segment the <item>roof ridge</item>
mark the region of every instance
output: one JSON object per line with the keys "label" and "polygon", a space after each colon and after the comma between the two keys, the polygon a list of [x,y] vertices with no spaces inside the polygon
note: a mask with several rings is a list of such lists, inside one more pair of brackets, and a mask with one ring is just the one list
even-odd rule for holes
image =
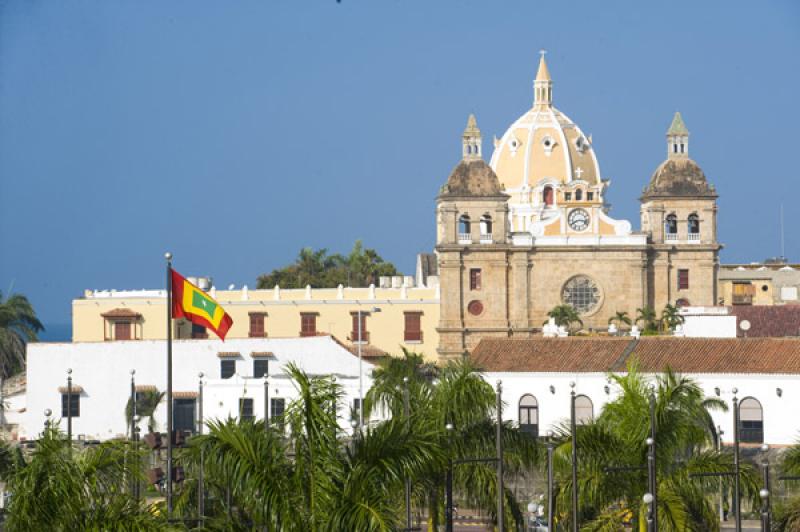
{"label": "roof ridge", "polygon": [[627,364],[627,360],[632,352],[639,343],[639,339],[634,337],[630,341],[618,359],[611,365],[610,371],[620,371],[625,368]]}

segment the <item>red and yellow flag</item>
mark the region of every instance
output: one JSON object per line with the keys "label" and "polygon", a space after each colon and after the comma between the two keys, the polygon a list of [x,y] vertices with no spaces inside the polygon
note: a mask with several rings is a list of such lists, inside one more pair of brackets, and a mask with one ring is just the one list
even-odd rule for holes
{"label": "red and yellow flag", "polygon": [[233,323],[232,319],[219,304],[202,290],[191,283],[174,270],[171,270],[172,290],[172,319],[184,318],[194,324],[206,327],[211,330],[223,341]]}

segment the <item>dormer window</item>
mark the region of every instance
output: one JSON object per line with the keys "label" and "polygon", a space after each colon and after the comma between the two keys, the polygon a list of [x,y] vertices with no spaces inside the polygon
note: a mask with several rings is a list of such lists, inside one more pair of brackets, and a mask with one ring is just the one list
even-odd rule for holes
{"label": "dormer window", "polygon": [[583,192],[582,189],[577,189],[575,192],[575,200],[578,201],[582,201],[583,196]]}
{"label": "dormer window", "polygon": [[545,136],[542,141],[542,144],[544,148],[545,152],[545,154],[549,156],[552,152],[552,150],[555,144],[555,142],[553,138],[549,136]]}
{"label": "dormer window", "polygon": [[554,196],[552,187],[548,185],[544,187],[542,194],[542,200],[545,206],[553,206],[553,196]]}

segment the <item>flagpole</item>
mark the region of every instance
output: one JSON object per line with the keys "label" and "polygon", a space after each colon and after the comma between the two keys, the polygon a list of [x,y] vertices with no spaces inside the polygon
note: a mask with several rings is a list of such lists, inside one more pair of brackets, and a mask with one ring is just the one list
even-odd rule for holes
{"label": "flagpole", "polygon": [[172,284],[171,265],[172,253],[166,252],[165,257],[167,262],[166,275],[167,297],[167,307],[166,311],[167,325],[167,439],[167,484],[166,488],[167,492],[167,518],[171,519],[173,508],[172,494],[173,482],[173,459],[172,455],[173,447],[173,414],[172,381],[172,330],[171,326],[172,314]]}

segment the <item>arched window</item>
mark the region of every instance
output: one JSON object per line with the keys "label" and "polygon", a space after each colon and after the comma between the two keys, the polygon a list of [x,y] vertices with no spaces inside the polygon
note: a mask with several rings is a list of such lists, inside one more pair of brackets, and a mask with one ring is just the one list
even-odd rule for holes
{"label": "arched window", "polygon": [[469,215],[464,214],[459,218],[458,231],[459,235],[459,240],[467,240],[471,239],[471,221]]}
{"label": "arched window", "polygon": [[480,220],[480,231],[481,237],[491,237],[492,233],[492,217],[488,214],[484,214]]}
{"label": "arched window", "polygon": [[591,422],[593,419],[593,404],[590,398],[585,395],[578,395],[575,399],[575,418],[577,424],[585,424]]}
{"label": "arched window", "polygon": [[675,214],[671,214],[666,217],[665,224],[665,233],[672,235],[677,234],[677,218]]}
{"label": "arched window", "polygon": [[577,189],[575,192],[575,200],[578,201],[582,201],[583,196],[583,192],[582,189]]}
{"label": "arched window", "polygon": [[542,196],[543,202],[547,207],[553,205],[553,188],[550,186],[545,186],[543,190]]}
{"label": "arched window", "polygon": [[739,438],[741,442],[750,443],[764,443],[763,424],[763,410],[759,401],[751,397],[742,399],[739,405]]}
{"label": "arched window", "polygon": [[539,422],[538,411],[538,401],[533,395],[527,394],[522,396],[519,402],[519,427],[521,432],[528,434],[534,437],[538,437]]}
{"label": "arched window", "polygon": [[699,216],[695,213],[691,213],[688,218],[688,234],[700,234],[700,225]]}

